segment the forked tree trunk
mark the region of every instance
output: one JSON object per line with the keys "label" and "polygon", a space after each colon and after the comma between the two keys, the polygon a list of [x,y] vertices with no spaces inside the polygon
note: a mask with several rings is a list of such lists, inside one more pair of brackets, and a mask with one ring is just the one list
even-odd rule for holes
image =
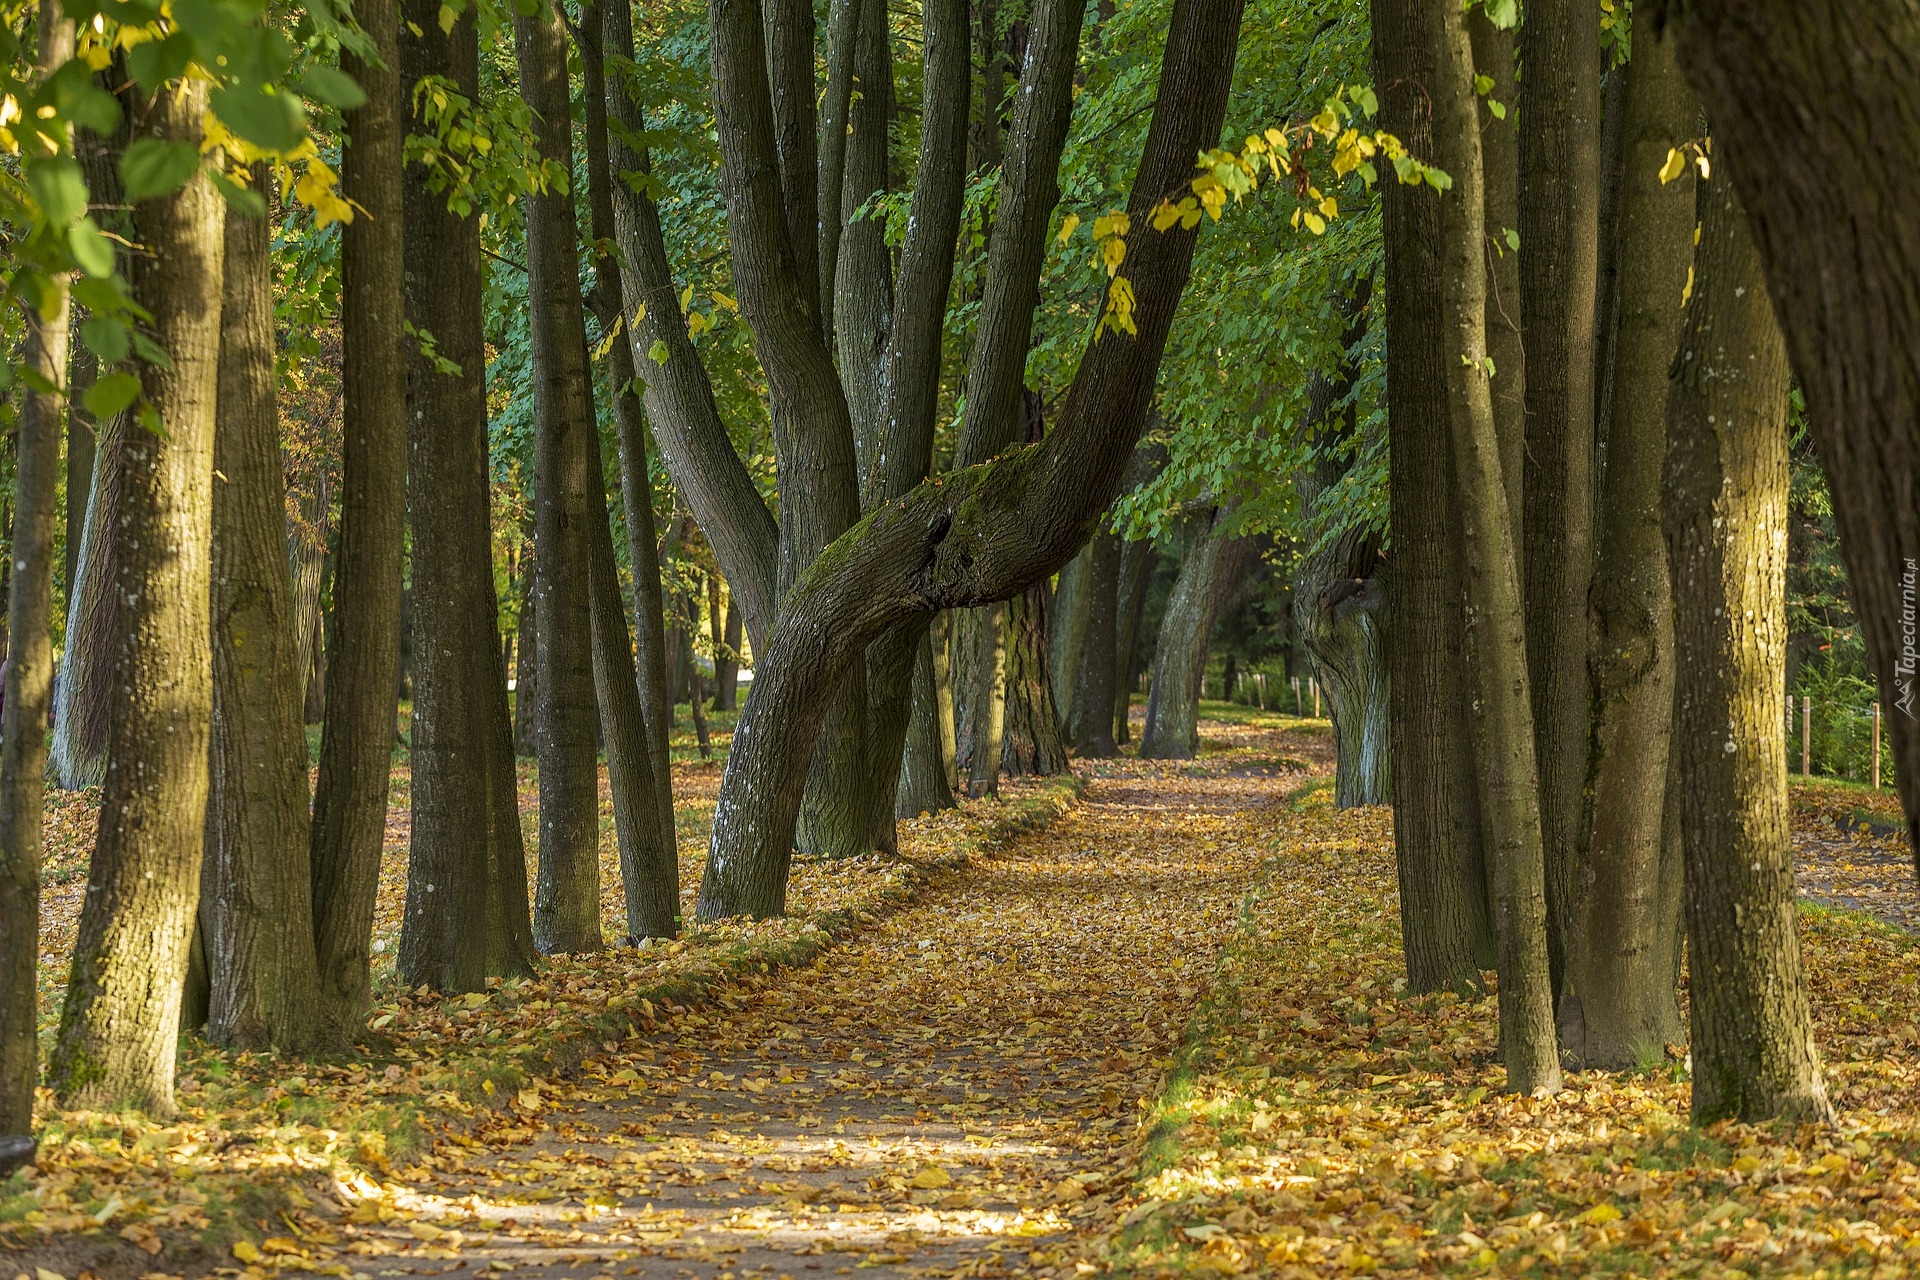
{"label": "forked tree trunk", "polygon": [[1527,9],[1520,37],[1523,68],[1518,146],[1521,319],[1525,348],[1524,522],[1516,556],[1524,575],[1528,659],[1542,829],[1545,845],[1550,957],[1558,985],[1577,897],[1576,876],[1585,841],[1583,793],[1589,736],[1587,693],[1587,598],[1592,552],[1593,389],[1597,254],[1599,115],[1599,9],[1585,0],[1535,0]]}
{"label": "forked tree trunk", "polygon": [[[407,256],[406,297],[409,324],[434,335],[437,355],[458,367],[449,371],[417,349],[410,351],[408,386],[408,455],[416,664],[411,746],[412,814],[407,893],[397,966],[404,983],[445,991],[483,991],[489,978],[531,973],[535,955],[528,907],[526,861],[492,567],[481,243],[478,221],[448,208],[448,192],[431,190],[426,169],[412,166],[406,173],[404,207],[407,242],[435,248]],[[400,66],[406,84],[439,75],[470,97],[479,93],[479,38],[474,14],[464,11],[446,32],[424,0],[408,0]]]}
{"label": "forked tree trunk", "polygon": [[[142,605],[126,616],[114,667],[114,697],[101,816],[49,1080],[66,1107],[136,1106],[158,1115],[171,1114],[180,1001],[197,903],[206,811],[211,680],[208,609],[213,438],[220,329],[223,203],[203,172],[196,172],[180,191],[135,206],[135,228],[150,253],[132,260],[132,298],[150,314],[153,335],[168,356],[167,366],[136,360],[145,399],[162,430],[145,429],[128,444],[123,484],[117,593]],[[185,80],[138,102],[136,136],[198,147],[207,105],[207,85]]]}
{"label": "forked tree trunk", "polygon": [[[67,382],[70,308],[67,277],[55,275],[37,306],[26,308],[22,363],[42,382],[23,393],[16,444],[14,516],[7,553],[12,561],[7,620],[10,638],[4,712],[0,712],[0,1136],[29,1135],[38,1074],[36,965],[39,940],[39,877],[44,799],[47,715],[53,676],[50,630],[55,502],[57,494],[63,390]],[[50,74],[73,56],[74,26],[50,0],[44,0],[39,17],[38,74]]]}
{"label": "forked tree trunk", "polygon": [[322,1003],[332,1024],[343,1032],[356,1027],[369,1004],[371,930],[385,828],[394,737],[406,505],[406,368],[402,177],[404,131],[398,67],[398,9],[373,5],[361,21],[379,59],[378,65],[343,55],[343,64],[367,93],[367,103],[347,113],[342,190],[363,211],[343,230],[342,295],[344,418],[340,534],[333,582],[334,616],[327,657],[327,686],[312,831],[313,900]]}
{"label": "forked tree trunk", "polygon": [[1913,211],[1920,206],[1920,176],[1910,160],[1920,136],[1913,89],[1920,80],[1920,32],[1910,0],[1828,0],[1791,6],[1759,6],[1714,0],[1669,5],[1686,68],[1715,128],[1721,162],[1743,198],[1828,480],[1850,587],[1884,703],[1911,844],[1920,860],[1920,661],[1913,620],[1920,573],[1920,319],[1920,254],[1913,237]]}
{"label": "forked tree trunk", "polygon": [[1155,659],[1139,756],[1144,759],[1191,759],[1198,751],[1198,713],[1209,643],[1219,605],[1241,567],[1245,540],[1228,536],[1225,526],[1232,512],[1222,509],[1204,517],[1205,525],[1196,529],[1193,543],[1168,599],[1155,647]]}
{"label": "forked tree trunk", "polygon": [[1672,600],[1660,510],[1660,470],[1666,451],[1666,417],[1662,386],[1678,345],[1682,313],[1679,303],[1692,261],[1694,220],[1692,165],[1667,184],[1659,178],[1670,151],[1694,135],[1697,110],[1677,63],[1672,37],[1644,23],[1625,73],[1622,186],[1617,196],[1618,297],[1606,463],[1598,510],[1599,550],[1590,598],[1589,674],[1594,722],[1590,759],[1590,832],[1559,1012],[1564,1047],[1589,1066],[1618,1069],[1657,1064],[1683,1035],[1671,950],[1680,903],[1668,893],[1663,815],[1673,708]]}
{"label": "forked tree trunk", "polygon": [[[538,865],[533,914],[534,941],[543,953],[583,953],[601,948],[597,769],[587,526],[593,509],[591,451],[598,447],[577,266],[577,233],[571,196],[558,190],[528,196],[527,228],[535,402],[536,538],[535,592],[541,691],[537,708],[540,801]],[[535,115],[534,140],[539,155],[573,172],[565,39],[559,14],[549,10],[515,20],[515,43],[524,95]]]}
{"label": "forked tree trunk", "polygon": [[1442,323],[1455,499],[1467,601],[1476,752],[1481,808],[1492,842],[1499,963],[1500,1046],[1510,1090],[1524,1094],[1558,1091],[1560,1080],[1547,944],[1547,911],[1539,800],[1536,791],[1522,595],[1485,359],[1484,208],[1471,48],[1464,13],[1450,0],[1428,0],[1428,34],[1435,58],[1432,81],[1434,159],[1454,180],[1440,207]]}
{"label": "forked tree trunk", "polygon": [[[210,780],[199,915],[208,976],[207,1038],[222,1046],[300,1053],[328,1035],[319,1001],[311,890],[308,758],[294,667],[290,573],[285,551],[286,491],[279,430],[269,223],[229,207],[225,212],[223,286],[213,466],[222,480],[213,488],[211,593],[212,689]],[[264,195],[271,180],[266,165],[254,166],[252,187]]]}
{"label": "forked tree trunk", "polygon": [[1664,508],[1674,587],[1675,661],[1679,694],[1675,741],[1686,874],[1693,1078],[1692,1117],[1698,1125],[1729,1117],[1754,1122],[1780,1117],[1831,1122],[1834,1114],[1822,1081],[1799,942],[1779,701],[1784,679],[1788,367],[1785,346],[1763,286],[1761,265],[1731,183],[1720,175],[1703,187],[1695,282],[1669,402],[1669,446],[1664,476]]}

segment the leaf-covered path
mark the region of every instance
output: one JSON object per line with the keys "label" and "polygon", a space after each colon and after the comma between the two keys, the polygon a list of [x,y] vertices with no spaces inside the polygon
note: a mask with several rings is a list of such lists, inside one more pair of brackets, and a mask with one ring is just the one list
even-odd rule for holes
{"label": "leaf-covered path", "polygon": [[490,1268],[544,1276],[794,1277],[854,1271],[999,1275],[1003,1268],[1072,1270],[1081,1240],[1111,1225],[1110,1195],[1131,1177],[1142,1103],[1153,1095],[1269,844],[1276,805],[1324,750],[1324,736],[1243,732],[1237,748],[1200,767],[1119,763],[1100,769],[1073,810],[1046,828],[939,880],[919,901],[801,969],[730,988],[704,1009],[673,1018],[671,1028],[596,1056],[572,1079],[526,1090],[501,1117],[436,1145],[431,1185],[355,1206],[342,1233],[356,1271],[385,1276]]}

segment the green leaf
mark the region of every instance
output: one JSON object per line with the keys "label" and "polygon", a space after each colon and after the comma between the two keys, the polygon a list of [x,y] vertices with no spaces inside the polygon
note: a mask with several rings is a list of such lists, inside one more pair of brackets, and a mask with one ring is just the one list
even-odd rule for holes
{"label": "green leaf", "polygon": [[283,92],[270,92],[258,86],[239,87],[229,86],[214,91],[210,96],[210,105],[217,116],[237,136],[266,150],[277,152],[291,152],[306,136],[305,114],[296,95]]}
{"label": "green leaf", "polygon": [[123,155],[120,164],[125,199],[129,202],[138,202],[170,195],[183,187],[191,178],[200,165],[198,151],[186,142],[171,142],[149,137],[134,139]]}
{"label": "green leaf", "polygon": [[115,255],[113,246],[90,217],[84,217],[71,227],[68,233],[69,247],[78,266],[89,276],[101,277],[111,275],[115,267]]}
{"label": "green leaf", "polygon": [[84,407],[98,420],[103,421],[124,411],[141,397],[142,387],[138,377],[124,371],[116,371],[96,379],[83,398]]}
{"label": "green leaf", "polygon": [[648,352],[649,356],[656,364],[664,366],[668,362],[669,354],[667,346],[663,339],[656,339],[650,347]]}
{"label": "green leaf", "polygon": [[1518,20],[1518,0],[1485,0],[1484,7],[1488,19],[1497,29],[1506,30],[1514,27]]}
{"label": "green leaf", "polygon": [[229,206],[246,216],[260,218],[266,215],[266,202],[259,192],[240,185],[219,171],[210,168],[208,172],[213,185]]}
{"label": "green leaf", "polygon": [[77,161],[68,155],[31,161],[26,167],[27,184],[46,221],[56,227],[66,227],[87,212],[89,193]]}
{"label": "green leaf", "polygon": [[120,105],[112,95],[89,82],[81,90],[75,98],[70,111],[70,117],[75,125],[103,136],[109,136],[117,130],[122,117]]}
{"label": "green leaf", "polygon": [[317,63],[308,68],[301,78],[300,89],[305,96],[339,109],[352,109],[366,103],[366,94],[352,77],[337,68]]}
{"label": "green leaf", "polygon": [[1520,246],[1520,236],[1516,229],[1506,228],[1501,232],[1509,250],[1517,252]]}
{"label": "green leaf", "polygon": [[83,341],[105,364],[113,364],[125,359],[130,348],[129,327],[123,320],[94,316],[84,321],[81,326]]}
{"label": "green leaf", "polygon": [[127,53],[128,70],[143,87],[153,90],[181,75],[198,54],[198,43],[190,33],[177,30],[164,39],[135,45]]}
{"label": "green leaf", "polygon": [[163,347],[145,334],[136,329],[131,332],[131,339],[135,355],[142,361],[164,370],[171,371],[173,367],[169,356]]}
{"label": "green leaf", "polygon": [[1376,94],[1370,86],[1360,85],[1353,88],[1349,95],[1368,117],[1376,116],[1378,109],[1378,102]]}
{"label": "green leaf", "polygon": [[115,315],[130,310],[143,317],[147,313],[132,304],[123,291],[120,282],[115,277],[80,277],[72,283],[72,299],[97,316]]}

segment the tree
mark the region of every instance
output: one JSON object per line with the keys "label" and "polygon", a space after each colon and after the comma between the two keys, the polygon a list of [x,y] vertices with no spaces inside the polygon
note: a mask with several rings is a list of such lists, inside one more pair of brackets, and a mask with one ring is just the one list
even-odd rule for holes
{"label": "tree", "polygon": [[515,19],[515,40],[523,94],[534,114],[534,144],[546,171],[540,189],[527,196],[528,285],[535,385],[535,592],[540,691],[537,711],[540,788],[539,866],[533,913],[534,940],[543,953],[595,951],[602,946],[599,899],[598,776],[595,750],[588,528],[597,444],[577,261],[577,231],[572,200],[562,182],[573,170],[565,35],[558,12],[549,9]]}
{"label": "tree", "polygon": [[1129,224],[1143,229],[1131,238],[1119,276],[1132,295],[1131,327],[1102,326],[1089,341],[1075,384],[1052,431],[1039,444],[915,488],[875,511],[805,572],[786,598],[770,645],[756,648],[756,676],[729,755],[699,907],[703,917],[780,912],[804,770],[791,745],[810,741],[849,665],[863,655],[867,643],[897,623],[947,609],[1005,599],[1058,568],[1084,541],[1097,514],[1112,501],[1145,420],[1158,363],[1190,265],[1195,232],[1175,224],[1163,232],[1146,229],[1163,196],[1186,187],[1196,153],[1220,135],[1242,7],[1238,0],[1179,0],[1172,15],[1154,121],[1129,200]]}
{"label": "tree", "polygon": [[1103,527],[1090,545],[1088,568],[1089,602],[1085,648],[1074,693],[1076,742],[1080,756],[1104,759],[1119,754],[1113,735],[1113,707],[1117,677],[1117,630],[1122,544],[1118,535]]}
{"label": "tree", "polygon": [[1519,555],[1524,576],[1528,659],[1547,880],[1550,952],[1557,986],[1577,895],[1576,877],[1585,837],[1582,820],[1589,731],[1586,681],[1588,584],[1592,553],[1592,460],[1594,441],[1594,356],[1598,234],[1600,11],[1582,0],[1534,0],[1520,29],[1521,77],[1518,190],[1520,313],[1525,352],[1524,525]]}
{"label": "tree", "polygon": [[[23,1135],[30,1131],[38,1063],[36,966],[39,934],[39,882],[45,778],[46,726],[53,671],[50,630],[53,536],[62,408],[67,377],[70,307],[67,277],[56,272],[36,305],[27,309],[23,363],[37,378],[24,392],[15,457],[15,501],[8,556],[13,562],[8,588],[8,650],[4,712],[0,712],[0,932],[5,950],[0,956],[0,1135]],[[51,74],[73,55],[75,27],[52,0],[42,0],[37,65],[42,74]]]}
{"label": "tree", "polygon": [[[402,981],[443,991],[482,991],[488,978],[531,973],[535,956],[528,906],[526,868],[491,556],[481,237],[477,219],[450,206],[461,189],[422,163],[405,169],[403,203],[406,241],[435,251],[408,255],[405,277],[407,320],[415,332],[432,336],[432,351],[416,343],[407,355],[407,450],[415,667],[411,736],[412,804],[407,894],[397,962]],[[480,95],[477,15],[465,10],[447,31],[420,0],[406,8],[399,69],[406,84],[437,75],[471,102]],[[414,108],[413,129],[432,135],[441,122],[420,114],[424,99]]]}
{"label": "tree", "polygon": [[1482,178],[1471,47],[1464,13],[1450,0],[1429,0],[1429,41],[1436,53],[1432,79],[1434,161],[1452,177],[1451,189],[1440,205],[1441,293],[1454,500],[1464,578],[1481,810],[1492,842],[1495,918],[1499,950],[1499,1005],[1501,1052],[1510,1089],[1523,1094],[1558,1091],[1560,1080],[1547,943],[1545,874],[1528,681],[1528,639],[1485,354],[1486,288]]}
{"label": "tree", "polygon": [[1723,178],[1703,185],[1695,286],[1671,386],[1663,500],[1673,577],[1677,708],[1674,746],[1686,871],[1694,1120],[1834,1119],[1821,1075],[1800,951],[1787,808],[1785,746],[1779,730],[1779,698],[1784,679],[1788,368],[1785,345],[1762,284],[1761,265],[1733,187]]}
{"label": "tree", "polygon": [[[173,1110],[173,1076],[181,992],[198,896],[206,809],[211,682],[208,608],[213,438],[223,257],[222,202],[203,171],[172,193],[135,201],[134,226],[150,253],[132,261],[132,296],[146,311],[166,362],[134,356],[148,415],[127,445],[119,533],[117,593],[142,605],[123,618],[113,677],[114,700],[100,824],[49,1078],[67,1106],[129,1103],[163,1116]],[[199,147],[209,99],[206,81],[186,80],[140,92],[134,104],[135,137]]]}
{"label": "tree", "polygon": [[1627,78],[1622,107],[1622,177],[1615,204],[1617,274],[1610,410],[1597,516],[1598,550],[1589,598],[1592,729],[1588,849],[1580,880],[1558,1019],[1567,1050],[1589,1065],[1623,1070],[1663,1060],[1663,1047],[1684,1038],[1676,990],[1682,869],[1663,836],[1672,709],[1672,601],[1660,511],[1660,470],[1666,451],[1666,409],[1661,386],[1678,346],[1685,288],[1692,265],[1694,221],[1692,165],[1667,166],[1693,138],[1698,112],[1678,66],[1672,39],[1651,22],[1637,29],[1632,60],[1616,74]]}
{"label": "tree", "polygon": [[1911,0],[1775,7],[1725,0],[1670,0],[1665,10],[1677,28],[1682,61],[1715,129],[1718,157],[1740,192],[1828,478],[1849,581],[1883,700],[1898,713],[1886,716],[1911,843],[1920,852],[1920,719],[1916,719],[1913,613],[1920,551],[1920,399],[1920,302],[1910,216],[1920,198],[1920,177],[1903,157],[1911,152],[1920,38]]}
{"label": "tree", "polygon": [[1208,646],[1219,605],[1243,569],[1246,543],[1232,533],[1233,513],[1230,508],[1211,511],[1195,518],[1191,545],[1167,603],[1156,644],[1146,721],[1139,749],[1141,759],[1190,759],[1198,751],[1198,703],[1201,696]]}
{"label": "tree", "polygon": [[[208,978],[207,1035],[217,1045],[299,1052],[314,1046],[326,1035],[319,998],[311,894],[308,755],[301,719],[301,690],[294,678],[291,584],[286,546],[286,492],[277,408],[270,230],[266,218],[229,207],[224,216],[223,286],[213,464],[222,481],[213,488],[210,610],[212,675],[210,779],[199,917]],[[268,168],[253,166],[251,188],[270,195]]]}
{"label": "tree", "polygon": [[377,4],[358,17],[378,62],[344,54],[342,66],[364,89],[366,102],[345,114],[342,193],[364,212],[345,227],[341,247],[344,415],[340,528],[333,583],[334,621],[328,644],[319,770],[313,805],[311,860],[320,996],[331,1024],[342,1034],[359,1022],[369,1003],[371,929],[385,827],[395,726],[406,505],[406,377],[402,167],[403,159],[402,87],[398,79],[398,10]]}

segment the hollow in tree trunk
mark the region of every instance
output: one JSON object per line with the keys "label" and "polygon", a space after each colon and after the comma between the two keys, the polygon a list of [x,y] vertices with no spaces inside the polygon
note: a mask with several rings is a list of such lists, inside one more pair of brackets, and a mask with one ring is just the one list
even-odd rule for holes
{"label": "hollow in tree trunk", "polygon": [[[140,604],[123,619],[112,679],[115,692],[100,821],[49,1078],[64,1106],[108,1108],[125,1103],[162,1116],[173,1111],[173,1080],[182,985],[198,899],[207,798],[211,671],[208,619],[214,419],[220,331],[223,203],[203,171],[196,173],[178,192],[135,205],[134,225],[149,253],[132,261],[132,296],[150,315],[153,335],[168,356],[166,366],[136,359],[143,394],[161,430],[140,427],[127,446],[120,513],[117,594]],[[136,103],[137,136],[198,148],[207,106],[207,85],[186,80]]]}
{"label": "hollow in tree trunk", "polygon": [[1724,175],[1703,185],[1695,281],[1670,394],[1663,501],[1673,578],[1680,824],[1685,855],[1694,1120],[1834,1119],[1818,1059],[1799,941],[1779,700],[1784,681],[1786,527],[1788,519],[1788,358],[1739,201]]}

